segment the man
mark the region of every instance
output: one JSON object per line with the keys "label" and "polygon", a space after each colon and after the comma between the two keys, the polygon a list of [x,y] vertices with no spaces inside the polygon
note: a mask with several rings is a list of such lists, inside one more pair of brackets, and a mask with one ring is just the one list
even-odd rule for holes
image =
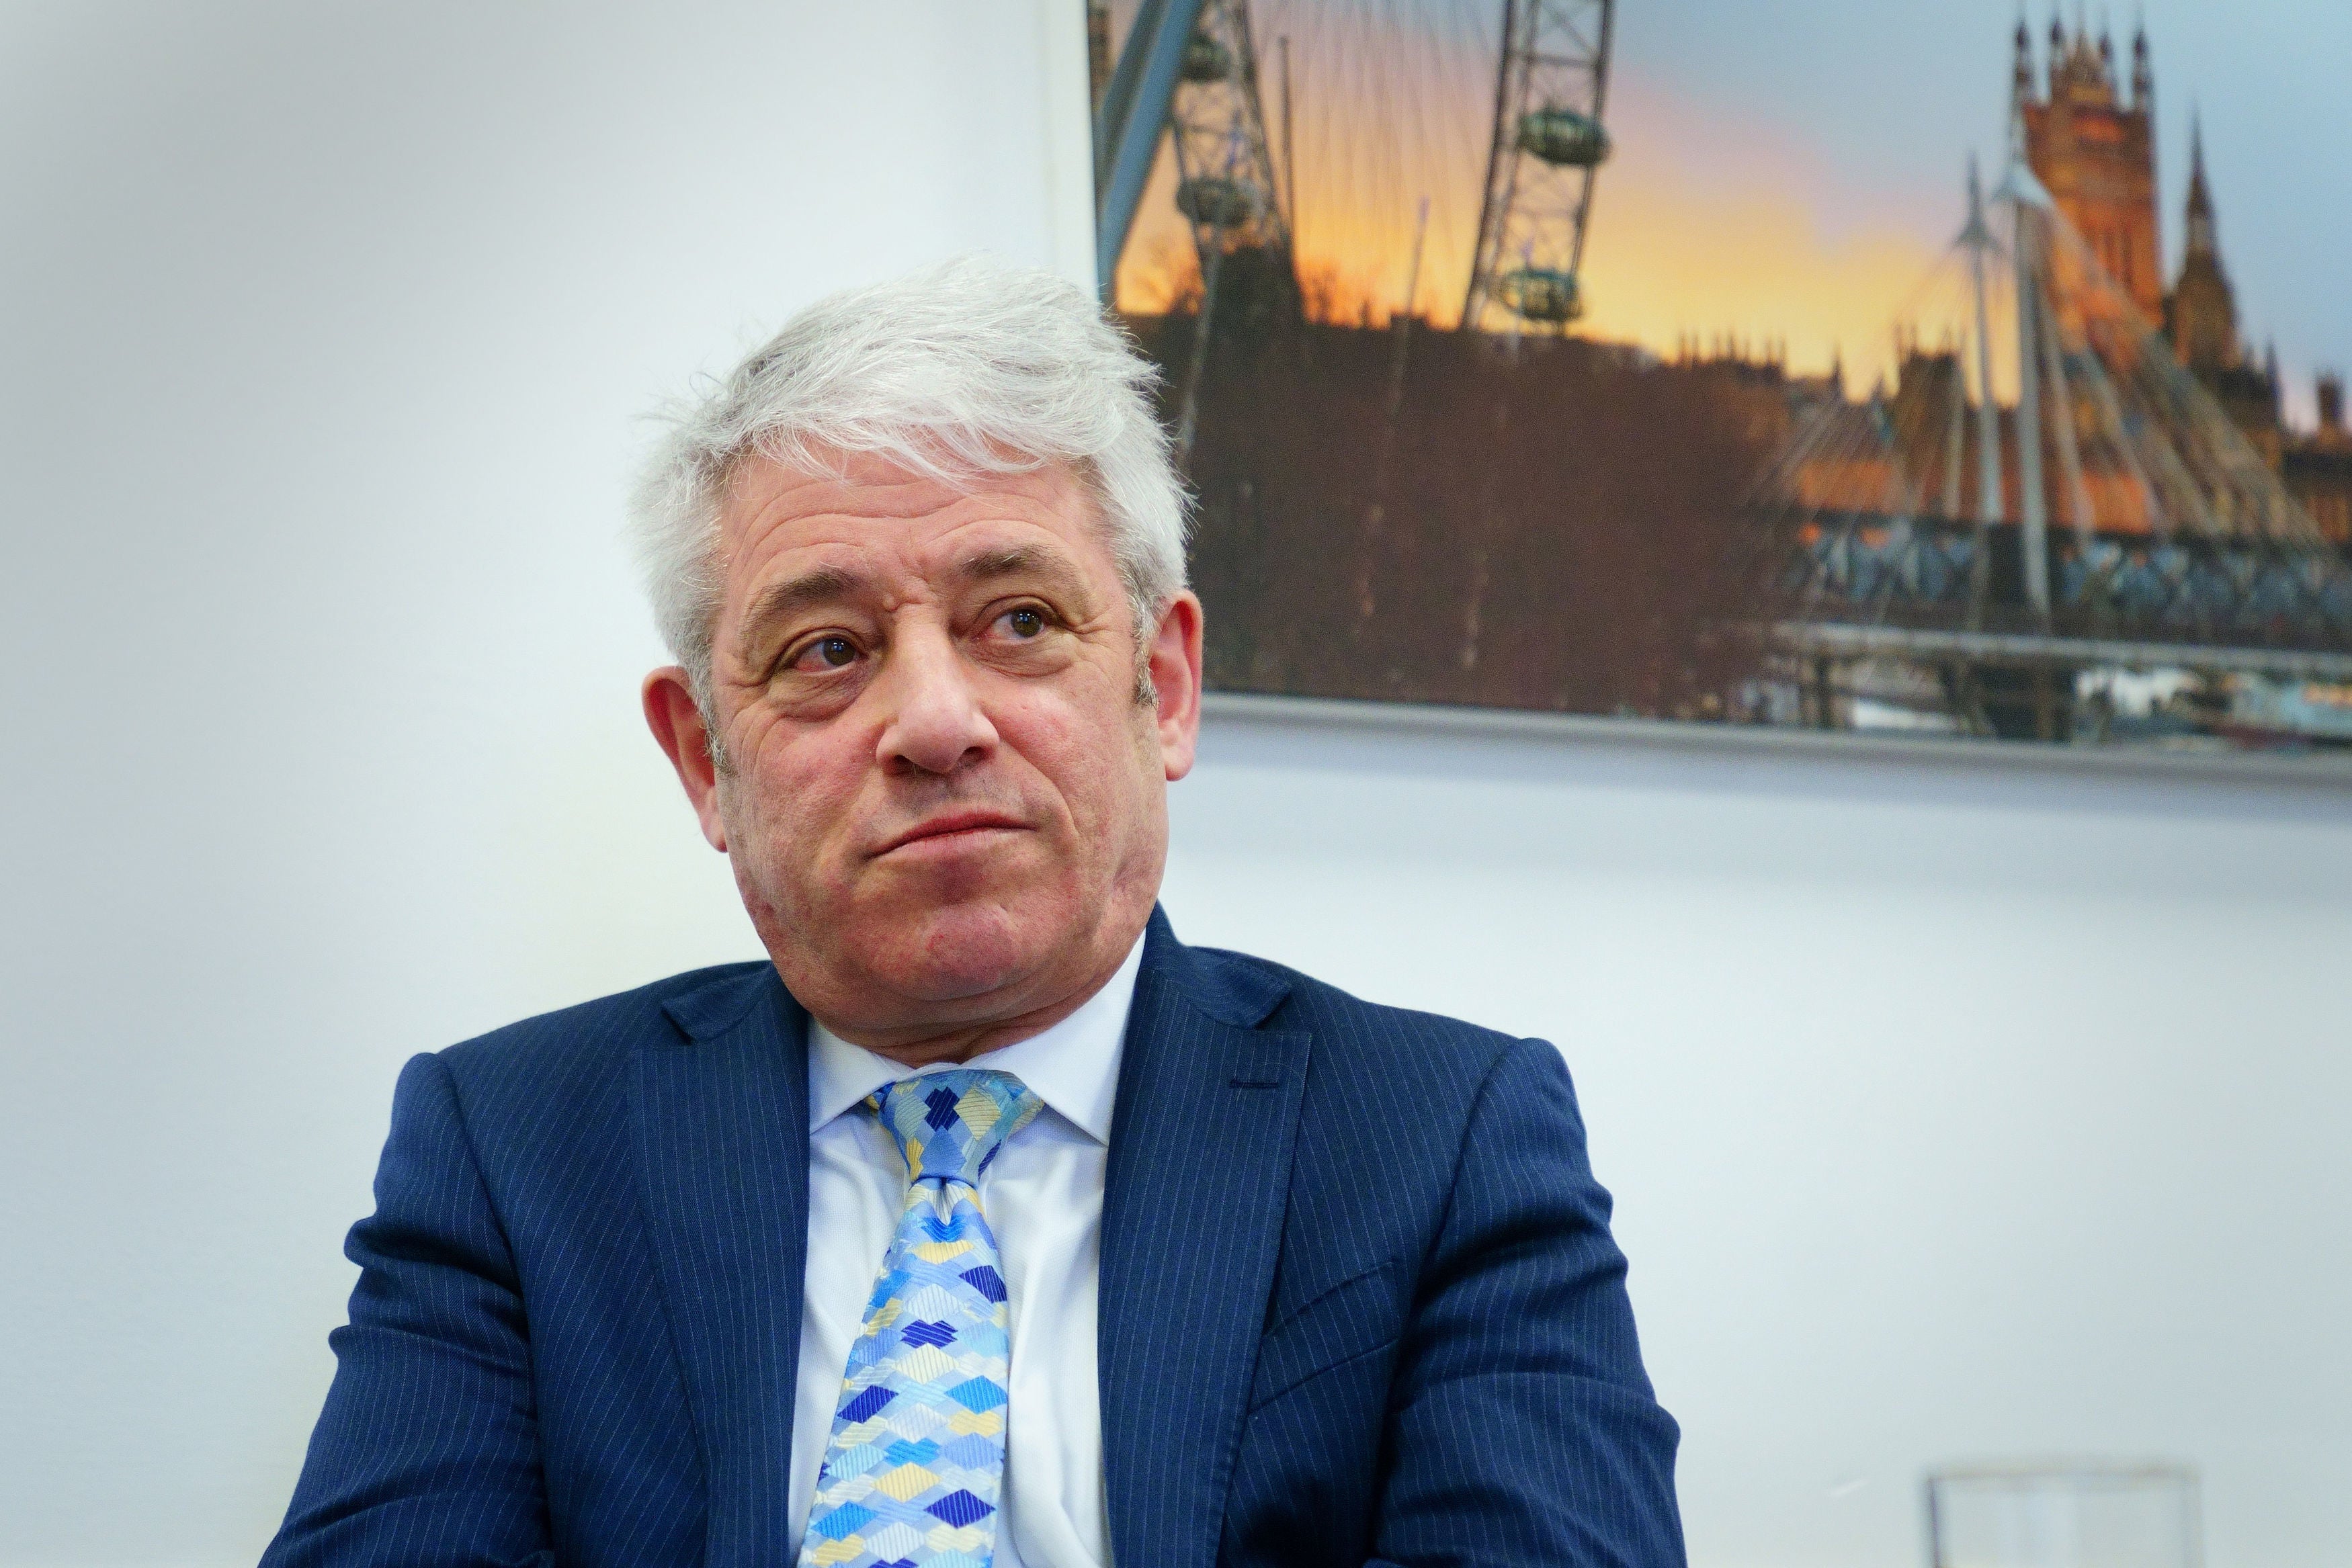
{"label": "man", "polygon": [[679,663],[647,677],[643,705],[713,847],[726,853],[770,962],[707,969],[518,1025],[408,1065],[368,1218],[347,1246],[362,1270],[329,1398],[270,1564],[723,1564],[751,1568],[1197,1568],[1231,1564],[1679,1564],[1672,1420],[1654,1403],[1568,1078],[1552,1047],[1362,1002],[1266,961],[1182,946],[1155,905],[1166,850],[1165,787],[1191,768],[1199,716],[1202,610],[1183,584],[1181,491],[1148,402],[1151,371],[1083,293],[1042,275],[973,259],[820,302],[678,419],[639,499],[656,615]]}

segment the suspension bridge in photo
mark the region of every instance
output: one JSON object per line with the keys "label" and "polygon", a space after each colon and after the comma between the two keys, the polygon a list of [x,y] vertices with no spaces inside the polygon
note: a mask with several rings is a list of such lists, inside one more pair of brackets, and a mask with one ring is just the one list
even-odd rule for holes
{"label": "suspension bridge in photo", "polygon": [[1988,204],[1970,174],[1966,223],[1899,325],[1899,371],[1861,402],[1824,400],[1801,420],[1759,484],[1755,505],[1769,527],[1774,643],[1807,664],[1803,683],[1813,722],[1826,722],[1844,669],[1880,661],[1888,700],[1899,703],[1904,678],[1933,677],[1924,705],[1977,731],[2061,738],[2079,718],[2099,722],[2099,673],[2192,670],[2336,684],[2352,681],[2352,567],[2043,190],[2018,150]]}

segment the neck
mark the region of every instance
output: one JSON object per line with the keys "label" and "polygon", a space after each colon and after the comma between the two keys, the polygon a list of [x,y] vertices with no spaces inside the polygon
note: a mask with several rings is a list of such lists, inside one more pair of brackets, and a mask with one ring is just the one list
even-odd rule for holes
{"label": "neck", "polygon": [[1041,1033],[1069,1017],[1108,982],[1108,974],[1091,988],[1050,1007],[1006,1019],[912,1039],[876,1035],[869,1031],[841,1028],[820,1019],[839,1038],[908,1067],[919,1068],[940,1063],[961,1063]]}
{"label": "neck", "polygon": [[1077,985],[1051,1000],[1006,1016],[940,1025],[919,1025],[881,1029],[840,1021],[811,1009],[818,1020],[837,1038],[908,1067],[919,1068],[940,1063],[961,1063],[1044,1032],[1071,1016],[1103,989],[1121,968],[1140,936],[1139,931],[1099,956]]}

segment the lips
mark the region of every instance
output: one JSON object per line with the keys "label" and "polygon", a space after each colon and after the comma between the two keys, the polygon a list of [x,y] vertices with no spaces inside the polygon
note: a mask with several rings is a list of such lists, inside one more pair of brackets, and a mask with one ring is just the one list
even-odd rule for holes
{"label": "lips", "polygon": [[878,857],[906,847],[960,835],[1003,830],[1020,831],[1028,825],[1001,812],[981,810],[948,812],[927,820],[884,843],[874,854]]}

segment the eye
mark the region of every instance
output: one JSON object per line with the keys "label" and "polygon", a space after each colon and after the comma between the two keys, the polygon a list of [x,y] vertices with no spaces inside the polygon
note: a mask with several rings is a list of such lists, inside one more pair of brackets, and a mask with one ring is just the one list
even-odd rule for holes
{"label": "eye", "polygon": [[999,620],[1015,637],[1024,640],[1033,639],[1041,634],[1045,628],[1046,622],[1044,613],[1035,607],[1024,606],[1005,612]]}
{"label": "eye", "polygon": [[805,672],[841,668],[854,662],[858,653],[856,643],[845,636],[835,634],[818,638],[804,645],[790,662],[790,667]]}

